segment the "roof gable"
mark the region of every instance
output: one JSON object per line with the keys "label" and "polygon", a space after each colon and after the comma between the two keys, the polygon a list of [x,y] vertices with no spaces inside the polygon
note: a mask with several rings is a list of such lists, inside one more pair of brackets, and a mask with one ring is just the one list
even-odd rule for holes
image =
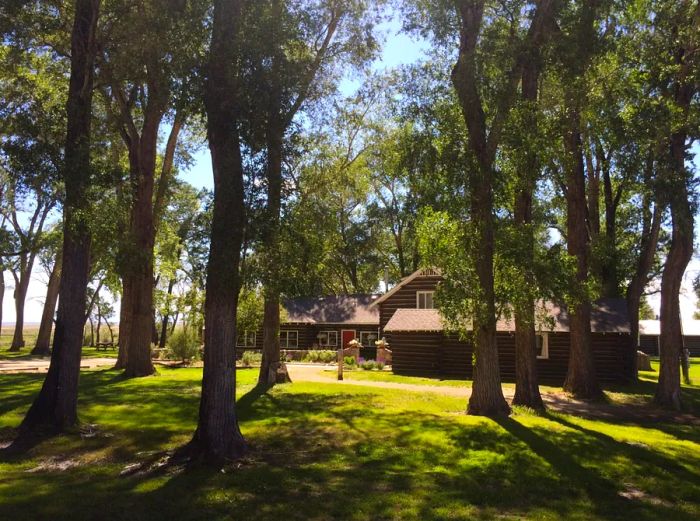
{"label": "roof gable", "polygon": [[371,305],[376,306],[388,299],[406,285],[415,279],[422,276],[429,277],[441,276],[441,270],[437,268],[424,268],[416,271],[410,275],[404,278],[387,292],[375,300]]}
{"label": "roof gable", "polygon": [[377,295],[337,295],[339,296],[315,297],[305,297],[284,300],[283,305],[287,313],[286,323],[331,324],[379,324],[379,310],[371,305],[377,299]]}

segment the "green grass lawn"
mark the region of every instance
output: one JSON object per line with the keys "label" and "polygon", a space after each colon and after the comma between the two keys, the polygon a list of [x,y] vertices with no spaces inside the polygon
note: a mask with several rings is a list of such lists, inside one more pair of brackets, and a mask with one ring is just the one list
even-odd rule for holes
{"label": "green grass lawn", "polygon": [[[159,368],[159,376],[127,381],[114,371],[85,371],[81,379],[80,411],[82,423],[93,426],[95,436],[64,436],[42,443],[22,458],[0,461],[0,519],[64,520],[229,519],[357,519],[569,519],[700,520],[700,428],[661,423],[646,426],[628,421],[595,421],[558,413],[541,417],[521,411],[499,422],[464,415],[465,400],[424,393],[336,384],[298,383],[279,386],[264,395],[252,391],[258,370],[239,370],[241,428],[251,445],[251,456],[239,467],[222,472],[204,468],[133,471],[133,464],[149,465],[190,439],[196,420],[202,369]],[[0,375],[0,439],[8,440],[41,383],[43,374]],[[630,391],[636,396],[648,396],[650,373]],[[687,398],[698,399],[700,386],[685,387]]]}

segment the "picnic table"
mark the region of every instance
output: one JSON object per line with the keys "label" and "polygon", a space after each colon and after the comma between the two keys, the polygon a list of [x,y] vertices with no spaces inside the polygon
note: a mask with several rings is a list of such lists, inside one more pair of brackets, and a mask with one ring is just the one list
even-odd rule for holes
{"label": "picnic table", "polygon": [[98,351],[102,350],[107,351],[110,347],[113,351],[115,349],[115,345],[114,342],[110,341],[105,341],[107,342],[100,342],[96,344],[96,350]]}

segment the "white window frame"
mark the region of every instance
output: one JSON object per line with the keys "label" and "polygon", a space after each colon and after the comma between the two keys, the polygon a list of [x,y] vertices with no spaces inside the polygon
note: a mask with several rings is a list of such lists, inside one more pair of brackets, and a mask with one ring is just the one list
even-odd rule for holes
{"label": "white window frame", "polygon": [[[299,339],[298,330],[280,330],[280,347],[288,349],[291,348],[299,348]],[[289,340],[289,334],[294,334],[296,338],[294,345],[290,345]],[[282,341],[282,337],[283,333],[285,336],[285,342]]]}
{"label": "white window frame", "polygon": [[537,332],[535,335],[542,338],[542,354],[537,354],[537,359],[549,359],[548,332]]}
{"label": "white window frame", "polygon": [[359,336],[360,344],[364,347],[373,347],[373,344],[363,342],[363,335],[374,335],[375,337],[375,341],[379,340],[379,335],[378,331],[370,331],[364,330],[366,331],[360,331]]}
{"label": "white window frame", "polygon": [[[236,347],[248,348],[255,347],[257,342],[257,333],[254,331],[250,331],[244,330],[243,335],[238,338],[236,343]],[[248,341],[250,338],[252,334],[252,344],[249,344]],[[241,339],[243,340],[241,344]]]}
{"label": "white window frame", "polygon": [[[434,296],[435,290],[422,290],[416,292],[416,309],[435,309],[435,305]],[[430,294],[431,301],[432,303],[432,307],[421,307],[420,302],[421,296],[426,296]],[[424,300],[425,302],[425,297]]]}
{"label": "white window frame", "polygon": [[[322,344],[320,338],[318,338],[318,343],[320,347],[338,347],[338,332],[334,330],[325,330],[319,332],[319,334],[323,333],[327,334],[328,343]],[[334,341],[332,344],[330,341],[332,334],[334,337]]]}

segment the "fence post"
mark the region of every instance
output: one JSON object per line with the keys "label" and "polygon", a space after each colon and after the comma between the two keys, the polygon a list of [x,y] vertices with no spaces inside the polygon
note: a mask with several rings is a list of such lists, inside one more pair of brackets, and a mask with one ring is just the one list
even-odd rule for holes
{"label": "fence post", "polygon": [[337,377],[338,381],[342,381],[343,379],[343,365],[344,361],[343,352],[342,346],[338,351],[338,373]]}

